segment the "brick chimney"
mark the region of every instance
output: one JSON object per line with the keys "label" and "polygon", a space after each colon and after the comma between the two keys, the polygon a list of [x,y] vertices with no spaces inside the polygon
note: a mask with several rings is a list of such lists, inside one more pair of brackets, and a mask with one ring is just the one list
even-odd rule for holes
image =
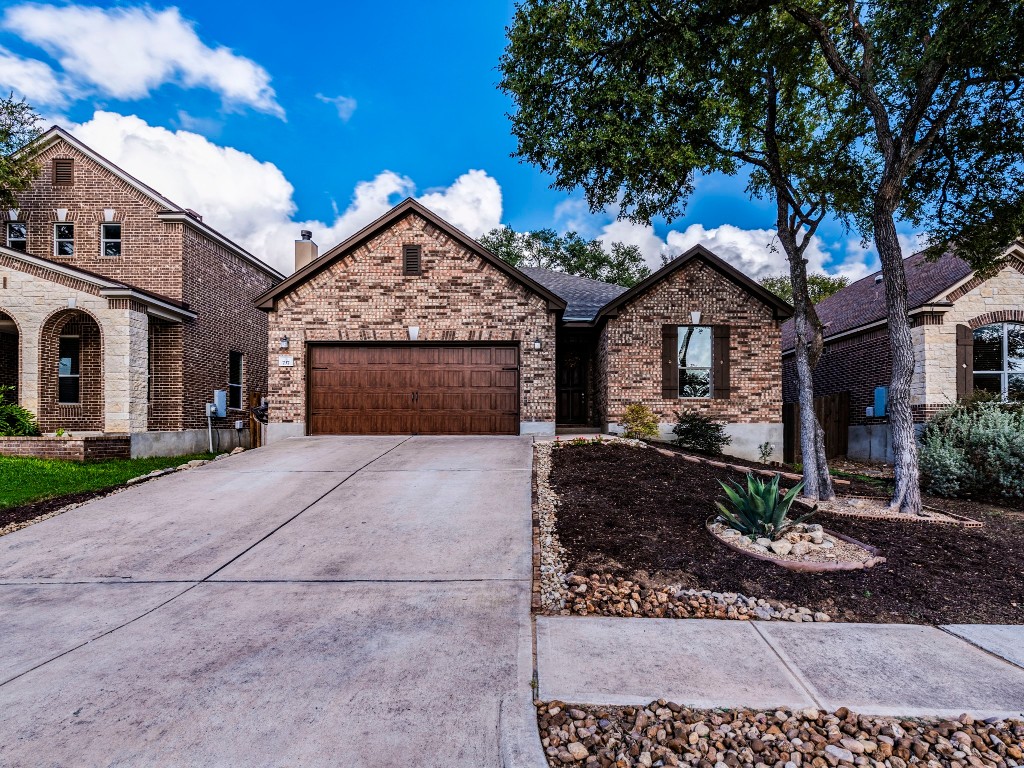
{"label": "brick chimney", "polygon": [[295,270],[298,271],[318,258],[318,248],[315,242],[312,241],[312,232],[308,230],[301,230],[301,239],[295,241]]}

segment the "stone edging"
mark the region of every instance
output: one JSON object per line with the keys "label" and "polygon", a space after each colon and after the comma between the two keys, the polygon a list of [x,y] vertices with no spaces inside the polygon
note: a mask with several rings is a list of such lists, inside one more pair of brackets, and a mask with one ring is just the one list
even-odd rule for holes
{"label": "stone edging", "polygon": [[[799,481],[803,479],[801,475],[788,472],[763,469],[711,459],[704,457],[663,448],[655,445],[650,446],[664,455],[678,458],[693,463],[701,463],[720,468],[730,469],[736,471],[746,473],[750,472],[769,477],[778,475],[787,480]],[[832,477],[833,485],[850,485],[850,480]]]}

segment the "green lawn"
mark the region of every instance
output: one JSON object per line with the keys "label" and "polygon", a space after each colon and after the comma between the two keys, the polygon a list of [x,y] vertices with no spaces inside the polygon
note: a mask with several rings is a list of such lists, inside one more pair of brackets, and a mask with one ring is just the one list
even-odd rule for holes
{"label": "green lawn", "polygon": [[81,463],[64,461],[0,456],[0,509],[15,506],[42,499],[90,490],[99,490],[119,485],[130,479],[161,468],[176,466],[193,459],[212,458],[210,454],[183,456],[111,460],[92,463]]}

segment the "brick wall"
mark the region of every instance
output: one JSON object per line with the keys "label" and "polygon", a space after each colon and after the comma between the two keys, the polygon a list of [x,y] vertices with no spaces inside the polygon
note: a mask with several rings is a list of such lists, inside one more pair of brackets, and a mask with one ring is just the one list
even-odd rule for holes
{"label": "brick wall", "polygon": [[184,354],[182,422],[185,428],[200,428],[206,425],[204,405],[212,400],[213,389],[227,389],[229,378],[229,353],[234,350],[243,353],[243,411],[230,411],[220,425],[224,427],[245,416],[249,394],[254,392],[267,393],[267,353],[268,315],[255,307],[255,299],[277,282],[271,276],[191,228],[187,228],[184,236],[183,259],[186,278],[184,299],[198,314],[198,319],[185,323],[181,342]]}
{"label": "brick wall", "polygon": [[151,431],[179,430],[183,428],[183,379],[181,362],[183,358],[183,325],[163,321],[150,317],[148,336],[149,351],[148,414],[147,429]]}
{"label": "brick wall", "polygon": [[[88,270],[178,300],[182,299],[182,270],[179,256],[184,227],[181,223],[164,223],[155,216],[161,206],[62,140],[56,140],[39,155],[42,173],[29,190],[18,193],[20,219],[28,223],[28,252]],[[101,257],[100,226],[107,208],[115,210],[114,220],[122,224],[122,256],[114,258]],[[75,223],[75,254],[64,258],[54,254],[54,224],[57,220],[56,209],[67,209],[66,221]],[[57,157],[74,159],[74,184],[70,186],[54,186],[52,176],[52,160]]]}
{"label": "brick wall", "polygon": [[98,461],[130,458],[130,436],[90,436],[73,438],[46,436],[48,437],[0,437],[0,455],[75,461]]}
{"label": "brick wall", "polygon": [[[874,405],[874,391],[876,387],[889,386],[891,375],[891,355],[887,330],[883,327],[827,344],[814,374],[814,396],[823,396],[846,391],[850,392],[850,425],[880,424],[887,422],[887,418],[869,417],[865,416],[865,408]],[[790,354],[783,360],[784,402],[797,402],[798,398],[795,362],[794,355]]]}
{"label": "brick wall", "polygon": [[[651,407],[663,423],[675,421],[674,410],[696,411],[727,423],[780,423],[782,402],[780,346],[780,323],[773,318],[773,309],[752,296],[734,282],[698,259],[679,268],[650,289],[622,307],[618,316],[607,320],[597,347],[599,377],[597,402],[607,421],[616,423],[629,403],[639,401]],[[666,400],[662,398],[662,324],[690,325],[692,310],[701,311],[700,325],[728,325],[730,329],[730,398],[693,398]]]}
{"label": "brick wall", "polygon": [[[477,256],[415,214],[411,214],[281,298],[269,314],[270,398],[271,422],[305,422],[305,341],[310,340],[407,340],[407,326],[419,326],[421,340],[459,341],[464,340],[526,341],[541,339],[543,349],[536,351],[526,342],[521,346],[520,397],[522,421],[555,421],[555,316],[540,297]],[[403,276],[401,252],[402,244],[422,244],[422,276]],[[278,339],[285,334],[291,339],[288,353],[295,357],[295,367],[278,367]]]}
{"label": "brick wall", "polygon": [[[37,416],[41,432],[52,432],[61,428],[70,431],[101,431],[105,428],[104,409],[104,377],[102,341],[99,327],[94,319],[79,310],[64,310],[53,315],[42,326],[39,345],[39,370],[40,404]],[[59,339],[61,335],[79,336],[80,340],[79,404],[58,403],[58,377]]]}

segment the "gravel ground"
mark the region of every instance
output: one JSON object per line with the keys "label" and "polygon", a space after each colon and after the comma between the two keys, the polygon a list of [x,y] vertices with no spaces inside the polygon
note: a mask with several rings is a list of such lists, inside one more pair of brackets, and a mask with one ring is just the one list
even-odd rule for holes
{"label": "gravel ground", "polygon": [[615,768],[688,765],[700,768],[803,768],[833,768],[856,766],[875,768],[905,768],[909,766],[961,768],[1011,767],[1024,765],[1024,720],[976,721],[966,714],[957,721],[922,720],[908,721],[892,718],[859,716],[842,707],[832,714],[817,710],[763,712],[750,710],[710,711],[691,710],[660,699],[643,708],[576,706],[557,701],[536,703],[540,734],[550,766],[577,766]]}

